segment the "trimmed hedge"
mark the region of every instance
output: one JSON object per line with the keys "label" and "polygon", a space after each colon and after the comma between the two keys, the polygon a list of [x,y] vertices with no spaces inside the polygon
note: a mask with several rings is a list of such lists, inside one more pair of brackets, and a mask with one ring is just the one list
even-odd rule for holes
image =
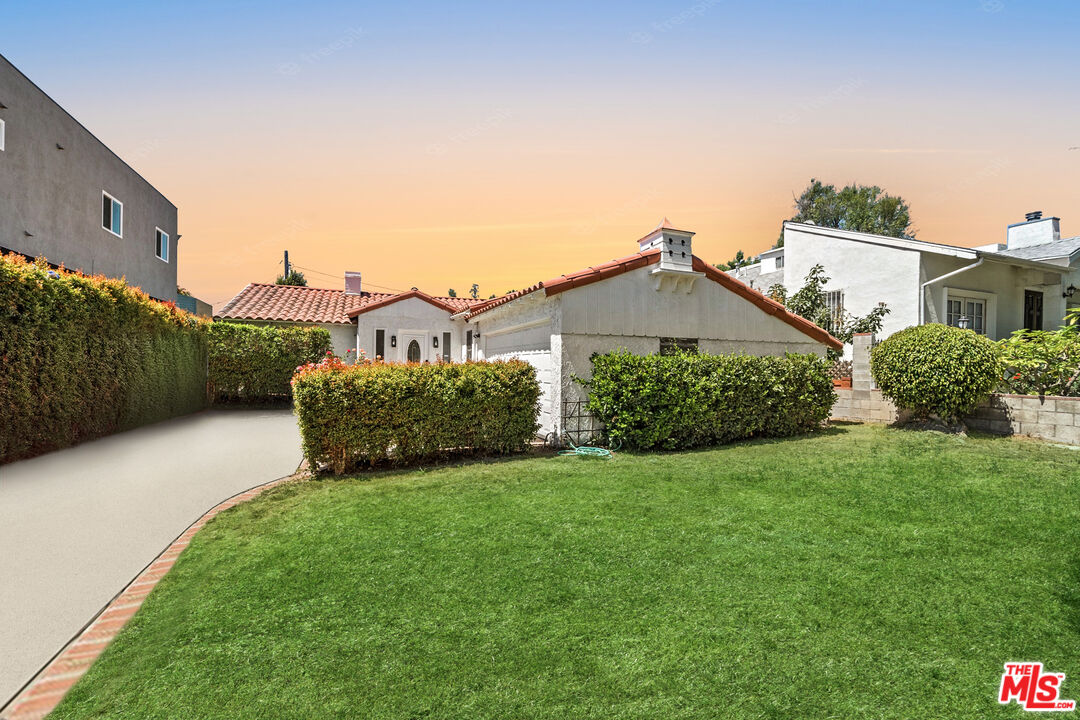
{"label": "trimmed hedge", "polygon": [[158,302],[120,280],[50,270],[44,262],[30,262],[15,254],[0,258],[0,463],[25,458],[130,428],[203,409],[207,405],[206,388],[207,347],[204,322],[168,303]]}
{"label": "trimmed hedge", "polygon": [[524,450],[537,433],[540,391],[533,366],[521,361],[450,364],[401,364],[369,363],[347,366],[332,362],[301,369],[293,381],[294,409],[299,421],[305,455],[313,467],[325,462],[337,475],[361,463],[372,464],[388,460],[405,463],[432,459],[454,453],[506,453]]}
{"label": "trimmed hedge", "polygon": [[328,329],[317,327],[271,326],[226,322],[215,322],[209,326],[209,381],[210,393],[215,402],[240,402],[259,403],[288,399],[291,394],[290,381],[299,366],[317,361],[331,352],[331,337]]}
{"label": "trimmed hedge", "polygon": [[592,356],[593,378],[583,382],[589,390],[587,409],[604,424],[611,443],[638,450],[664,449],[669,450],[707,446],[746,438],[788,436],[818,430],[829,416],[835,398],[828,360],[813,355],[789,354],[784,357],[687,353],[643,356],[621,351]]}
{"label": "trimmed hedge", "polygon": [[918,421],[935,417],[950,423],[969,413],[991,393],[1001,378],[1000,350],[994,342],[976,332],[940,324],[928,324],[907,328],[891,335],[872,350],[870,361],[872,375],[883,395],[893,401],[898,408],[912,411]]}

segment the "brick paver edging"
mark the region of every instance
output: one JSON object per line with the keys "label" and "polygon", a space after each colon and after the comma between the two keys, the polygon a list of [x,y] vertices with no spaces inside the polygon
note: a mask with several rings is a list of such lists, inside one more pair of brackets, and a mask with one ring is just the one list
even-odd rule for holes
{"label": "brick paver edging", "polygon": [[191,525],[144,569],[141,573],[101,610],[97,616],[60,651],[11,701],[0,716],[0,720],[39,720],[49,714],[59,703],[74,684],[85,674],[92,664],[136,612],[154,587],[171,568],[196,533],[212,518],[222,511],[253,498],[266,490],[302,478],[301,472],[293,475],[265,483],[233,496],[213,507]]}

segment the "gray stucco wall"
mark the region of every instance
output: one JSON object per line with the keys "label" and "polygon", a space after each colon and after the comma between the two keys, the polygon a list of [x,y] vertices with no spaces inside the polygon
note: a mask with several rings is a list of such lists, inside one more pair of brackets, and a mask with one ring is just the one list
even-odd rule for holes
{"label": "gray stucco wall", "polygon": [[[175,300],[177,281],[177,208],[5,59],[0,55],[0,117],[5,123],[5,148],[0,154],[0,247],[35,257],[44,256],[49,262],[91,274],[121,277],[158,299]],[[102,228],[102,191],[123,202],[123,238]],[[168,263],[156,257],[155,227],[169,234]]]}

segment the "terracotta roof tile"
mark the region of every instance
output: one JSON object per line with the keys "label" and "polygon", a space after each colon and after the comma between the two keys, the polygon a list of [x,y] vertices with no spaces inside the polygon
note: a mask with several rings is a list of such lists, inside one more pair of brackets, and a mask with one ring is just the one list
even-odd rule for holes
{"label": "terracotta roof tile", "polygon": [[349,324],[351,316],[380,305],[406,298],[422,296],[450,312],[458,312],[487,301],[470,299],[429,296],[418,291],[397,294],[363,292],[359,294],[347,294],[344,290],[258,283],[250,283],[215,314],[214,318],[291,322]]}

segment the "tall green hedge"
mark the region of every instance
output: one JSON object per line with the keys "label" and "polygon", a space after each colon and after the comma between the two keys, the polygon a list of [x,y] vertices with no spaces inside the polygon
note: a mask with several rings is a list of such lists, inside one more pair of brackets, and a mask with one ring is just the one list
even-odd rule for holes
{"label": "tall green hedge", "polygon": [[287,399],[291,394],[290,381],[299,366],[319,360],[332,350],[330,331],[317,327],[269,326],[224,322],[216,322],[211,325],[209,331],[210,360],[209,381],[211,396],[216,402],[264,402]]}
{"label": "tall green hedge", "polygon": [[159,303],[121,281],[51,270],[43,263],[31,263],[15,255],[0,257],[0,463],[25,458],[133,427],[201,409],[207,405],[206,386],[207,348],[204,323],[169,303]]}
{"label": "tall green hedge", "polygon": [[835,398],[827,360],[813,355],[790,354],[784,357],[684,353],[668,356],[637,356],[623,350],[592,357],[593,377],[585,383],[589,391],[588,410],[605,425],[610,441],[632,449],[680,449],[712,445],[751,437],[796,435],[817,430],[828,417]]}
{"label": "tall green hedge", "polygon": [[534,368],[521,361],[450,364],[364,364],[349,366],[306,368],[297,375],[293,383],[294,407],[299,421],[305,455],[314,467],[326,462],[336,474],[362,463],[372,464],[387,460],[405,463],[431,459],[453,453],[503,453],[524,450],[536,434],[540,391]]}

